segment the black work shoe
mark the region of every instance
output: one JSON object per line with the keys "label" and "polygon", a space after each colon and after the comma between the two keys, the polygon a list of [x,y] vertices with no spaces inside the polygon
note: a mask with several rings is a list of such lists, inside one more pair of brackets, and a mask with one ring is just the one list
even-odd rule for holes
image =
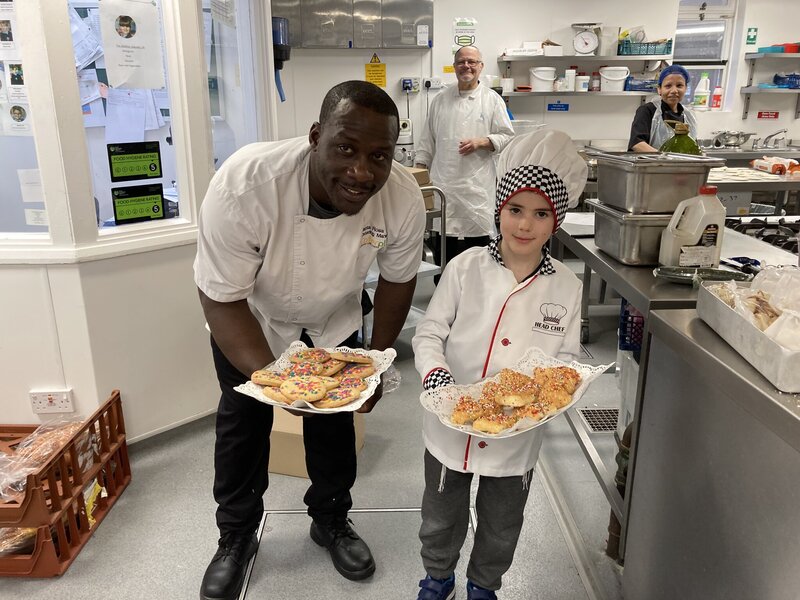
{"label": "black work shoe", "polygon": [[313,541],[319,545],[329,550],[335,569],[347,579],[355,581],[365,579],[371,576],[375,570],[375,563],[368,546],[352,528],[352,521],[346,518],[337,520],[327,525],[313,520],[310,530],[310,535]]}
{"label": "black work shoe", "polygon": [[228,534],[220,538],[218,549],[206,570],[201,586],[200,596],[201,600],[236,600],[239,596],[243,583],[247,565],[258,549],[258,540],[254,534],[240,535]]}

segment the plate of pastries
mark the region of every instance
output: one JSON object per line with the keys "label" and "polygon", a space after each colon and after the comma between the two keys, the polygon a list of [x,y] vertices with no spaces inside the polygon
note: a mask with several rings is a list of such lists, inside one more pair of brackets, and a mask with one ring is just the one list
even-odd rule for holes
{"label": "plate of pastries", "polygon": [[593,380],[608,369],[611,365],[591,366],[575,362],[567,363],[545,355],[539,348],[530,348],[514,368],[504,369],[492,377],[471,385],[451,385],[425,391],[420,398],[423,407],[435,414],[443,424],[450,428],[479,437],[490,438],[500,438],[514,436],[539,426],[565,411],[577,402]]}
{"label": "plate of pastries", "polygon": [[290,408],[309,413],[322,413],[354,411],[361,407],[372,395],[380,382],[380,375],[388,369],[397,354],[392,348],[384,351],[356,349],[346,347],[326,348],[309,348],[303,342],[295,341],[277,360],[263,369],[255,371],[248,382],[235,388],[235,390],[271,405]]}

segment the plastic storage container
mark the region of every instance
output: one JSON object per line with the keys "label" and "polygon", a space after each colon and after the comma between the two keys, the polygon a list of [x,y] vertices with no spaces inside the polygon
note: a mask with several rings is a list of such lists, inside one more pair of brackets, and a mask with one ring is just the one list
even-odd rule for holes
{"label": "plastic storage container", "polygon": [[556,71],[555,67],[534,67],[529,69],[531,87],[533,92],[552,92],[554,89],[554,84],[556,77]]}
{"label": "plastic storage container", "polygon": [[613,66],[615,67],[606,66],[599,69],[601,81],[600,89],[604,92],[609,92],[624,91],[625,82],[631,71],[627,67]]}
{"label": "plastic storage container", "polygon": [[582,92],[588,92],[590,83],[590,76],[581,73],[575,77],[575,91]]}
{"label": "plastic storage container", "polygon": [[[51,577],[63,574],[89,539],[131,480],[131,474],[126,441],[125,428],[119,391],[115,390],[109,398],[81,427],[60,450],[54,453],[42,467],[27,476],[24,495],[19,502],[0,502],[0,527],[15,527],[36,528],[32,549],[28,551],[0,556],[0,576],[39,577]],[[36,429],[38,425],[0,425],[0,449],[6,453],[12,452],[15,446]],[[96,444],[97,451],[92,462],[83,469],[78,468],[80,440],[85,440],[88,434]],[[97,497],[94,511],[87,515],[85,492],[96,483],[106,492]]]}
{"label": "plastic storage container", "polygon": [[726,214],[726,210],[716,195],[717,186],[703,185],[697,196],[684,200],[679,204],[662,234],[659,255],[659,264],[669,266],[692,267],[718,267]]}
{"label": "plastic storage container", "polygon": [[663,42],[633,42],[629,40],[624,40],[619,42],[617,50],[617,55],[657,55],[672,54],[672,49],[673,41],[670,39]]}

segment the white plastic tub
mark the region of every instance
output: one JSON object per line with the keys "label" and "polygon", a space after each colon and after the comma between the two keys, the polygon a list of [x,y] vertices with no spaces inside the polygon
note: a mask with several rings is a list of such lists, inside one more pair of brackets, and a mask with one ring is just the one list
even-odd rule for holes
{"label": "white plastic tub", "polygon": [[530,84],[533,92],[552,92],[554,88],[554,82],[556,78],[556,67],[535,67],[530,69]]}
{"label": "white plastic tub", "polygon": [[626,78],[631,74],[628,68],[623,66],[614,66],[612,67],[606,66],[599,69],[601,80],[601,92],[623,91]]}

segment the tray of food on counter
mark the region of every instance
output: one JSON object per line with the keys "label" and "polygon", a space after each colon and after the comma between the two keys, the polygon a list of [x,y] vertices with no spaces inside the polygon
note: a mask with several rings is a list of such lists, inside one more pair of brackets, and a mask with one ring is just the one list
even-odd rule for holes
{"label": "tray of food on counter", "polygon": [[329,348],[308,348],[302,341],[295,341],[274,363],[253,373],[250,381],[233,389],[270,405],[316,414],[358,410],[373,394],[380,383],[380,376],[390,367],[397,353],[391,348],[384,351],[355,349],[345,347]]}
{"label": "tray of food on counter", "polygon": [[567,363],[546,355],[538,348],[530,348],[513,369],[504,369],[494,376],[471,385],[451,385],[428,390],[421,394],[420,401],[424,408],[436,415],[445,426],[477,437],[488,438],[500,438],[511,437],[540,426],[573,406],[582,396],[591,383],[612,365],[591,366],[575,362]]}
{"label": "tray of food on counter", "polygon": [[765,268],[750,282],[716,282],[704,281],[699,288],[697,304],[697,315],[781,392],[800,393],[800,268],[790,266]]}

